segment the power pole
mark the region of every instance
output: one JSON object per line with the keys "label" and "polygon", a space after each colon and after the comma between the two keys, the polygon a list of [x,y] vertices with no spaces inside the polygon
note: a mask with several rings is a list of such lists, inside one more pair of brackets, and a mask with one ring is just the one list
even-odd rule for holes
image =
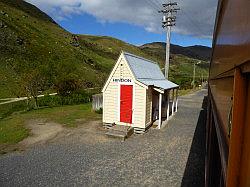
{"label": "power pole", "polygon": [[194,63],[193,66],[193,90],[195,87],[195,83],[196,69],[196,63]]}
{"label": "power pole", "polygon": [[194,61],[193,68],[193,79],[192,83],[193,85],[193,89],[194,89],[196,85],[195,85],[196,71],[196,65],[198,65],[202,62],[200,61],[196,63]]}
{"label": "power pole", "polygon": [[173,2],[172,4],[171,0],[166,4],[162,4],[163,8],[163,9],[159,11],[159,13],[163,13],[162,23],[162,27],[165,28],[166,28],[167,35],[166,44],[166,55],[165,72],[165,78],[168,79],[169,64],[170,58],[170,47],[171,31],[171,27],[174,26],[175,26],[176,18],[176,14],[178,10],[180,10],[181,9],[177,7],[177,2]]}

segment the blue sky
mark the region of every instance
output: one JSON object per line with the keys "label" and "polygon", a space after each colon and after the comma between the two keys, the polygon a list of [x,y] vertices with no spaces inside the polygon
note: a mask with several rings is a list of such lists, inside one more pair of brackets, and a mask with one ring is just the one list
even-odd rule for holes
{"label": "blue sky", "polygon": [[[109,36],[114,37],[134,45],[141,45],[147,43],[159,41],[166,41],[166,35],[164,32],[160,33],[154,33],[146,31],[142,26],[138,26],[133,24],[119,22],[115,23],[106,22],[104,23],[99,22],[95,17],[87,14],[81,15],[75,15],[70,17],[63,20],[57,21],[61,26],[72,33],[77,34],[87,34],[94,35]],[[171,43],[176,44],[183,46],[198,45],[211,46],[211,39],[204,39],[176,33],[172,32]]]}
{"label": "blue sky", "polygon": [[[135,45],[140,45],[151,42],[161,41],[165,41],[166,35],[161,26],[161,19],[162,15],[157,12],[162,9],[162,3],[166,3],[166,0],[25,0],[33,4],[49,15],[64,28],[69,31],[76,34],[84,34],[108,36],[114,37]],[[176,0],[181,10],[177,13],[177,23],[172,32],[171,43],[184,46],[199,45],[211,46],[212,37],[217,4],[217,0]]]}

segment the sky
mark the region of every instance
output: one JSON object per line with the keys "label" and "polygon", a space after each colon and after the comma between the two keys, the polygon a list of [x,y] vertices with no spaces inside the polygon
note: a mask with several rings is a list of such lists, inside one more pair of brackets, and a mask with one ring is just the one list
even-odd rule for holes
{"label": "sky", "polygon": [[[54,19],[61,26],[72,33],[77,34],[85,34],[107,36],[115,37],[131,44],[137,45],[141,45],[146,43],[162,41],[166,41],[166,32],[161,26],[162,14],[157,11],[161,9],[161,4],[167,2],[163,0],[25,0],[28,2],[36,6]],[[200,45],[211,46],[217,5],[217,0],[176,0],[181,10],[177,14],[176,26],[172,27],[171,39],[171,43],[183,46]]]}

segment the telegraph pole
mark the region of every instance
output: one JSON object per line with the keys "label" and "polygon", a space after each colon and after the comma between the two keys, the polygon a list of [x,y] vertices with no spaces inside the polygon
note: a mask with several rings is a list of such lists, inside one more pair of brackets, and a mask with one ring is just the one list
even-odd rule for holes
{"label": "telegraph pole", "polygon": [[196,63],[194,61],[193,68],[193,82],[192,80],[193,86],[193,90],[195,88],[195,84],[196,72],[196,65],[198,65],[202,62],[200,61]]}
{"label": "telegraph pole", "polygon": [[195,83],[196,69],[196,63],[194,63],[193,66],[193,90],[195,87]]}
{"label": "telegraph pole", "polygon": [[163,13],[162,23],[162,27],[165,28],[166,28],[167,33],[166,46],[166,55],[165,72],[165,78],[168,79],[169,64],[170,58],[170,47],[171,31],[171,27],[174,26],[175,26],[176,18],[176,14],[178,10],[180,10],[181,9],[177,7],[177,2],[172,3],[171,0],[168,2],[170,3],[162,4],[163,8],[163,9],[159,11],[159,13]]}

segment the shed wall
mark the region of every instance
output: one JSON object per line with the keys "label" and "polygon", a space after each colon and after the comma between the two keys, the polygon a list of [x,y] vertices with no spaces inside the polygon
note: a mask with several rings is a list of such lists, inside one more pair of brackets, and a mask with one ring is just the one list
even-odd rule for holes
{"label": "shed wall", "polygon": [[141,86],[137,84],[135,84],[135,88],[134,104],[135,102],[134,107],[133,115],[134,119],[134,126],[141,128],[145,128],[145,115],[146,97],[146,89]]}
{"label": "shed wall", "polygon": [[108,84],[106,89],[103,94],[104,98],[103,105],[103,122],[106,123],[115,123],[119,125],[130,125],[120,122],[120,85],[125,83],[118,83],[113,81],[113,79],[128,78],[132,79],[133,82],[130,84],[133,85],[133,107],[132,126],[134,127],[145,128],[145,117],[146,95],[146,89],[135,82],[135,79],[133,75],[130,70],[129,66],[124,58],[120,58],[117,63],[118,63],[118,65]]}

